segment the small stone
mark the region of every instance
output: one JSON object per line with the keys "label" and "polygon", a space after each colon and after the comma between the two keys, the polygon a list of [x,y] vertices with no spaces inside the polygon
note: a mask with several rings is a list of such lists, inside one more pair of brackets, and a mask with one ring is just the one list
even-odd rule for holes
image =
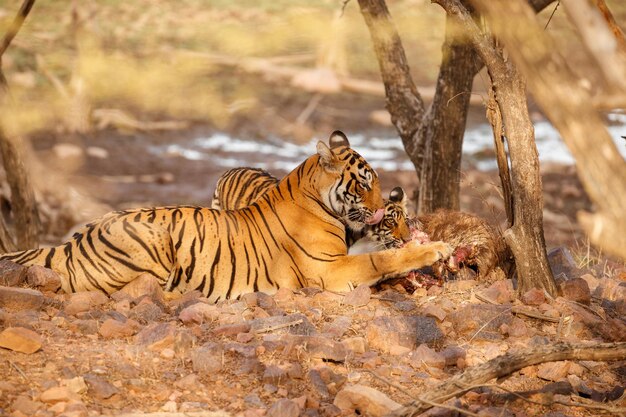
{"label": "small stone", "polygon": [[82,376],[78,376],[73,378],[61,380],[61,386],[65,386],[71,391],[75,393],[79,394],[83,393],[87,391],[87,386]]}
{"label": "small stone", "polygon": [[298,417],[300,412],[300,408],[297,403],[289,399],[283,398],[275,402],[268,410],[266,416],[269,417]]}
{"label": "small stone", "polygon": [[411,353],[410,358],[410,365],[417,369],[427,367],[425,368],[432,367],[439,369],[445,368],[446,364],[446,358],[442,354],[435,351],[424,344],[421,344],[416,350]]}
{"label": "small stone", "polygon": [[160,356],[166,359],[172,359],[174,358],[176,353],[173,349],[168,348],[164,348],[160,353]]}
{"label": "small stone", "polygon": [[57,292],[61,287],[61,277],[57,272],[39,265],[33,265],[28,268],[26,276],[26,281],[29,286],[36,288],[43,291]]}
{"label": "small stone", "polygon": [[357,336],[355,337],[347,338],[341,341],[345,348],[357,354],[363,354],[366,350],[366,340],[362,337]]}
{"label": "small stone", "polygon": [[538,366],[537,376],[542,379],[550,381],[558,381],[563,379],[567,377],[570,365],[570,362],[566,361],[560,361],[558,362],[551,362],[543,363]]}
{"label": "small stone", "polygon": [[8,260],[0,260],[0,285],[5,286],[11,287],[19,285],[23,283],[26,277],[27,267]]}
{"label": "small stone", "polygon": [[407,347],[394,345],[395,346],[391,346],[389,350],[389,354],[393,356],[402,356],[407,354],[412,351],[411,350],[411,349]]}
{"label": "small stone", "polygon": [[591,294],[589,286],[586,280],[581,278],[571,279],[573,280],[564,281],[560,286],[564,298],[583,304],[589,305],[591,300]]}
{"label": "small stone", "polygon": [[106,319],[102,324],[99,329],[98,333],[105,339],[112,339],[128,337],[133,336],[137,331],[139,324],[133,320],[126,320],[126,322],[121,322],[117,320],[113,319]]}
{"label": "small stone", "polygon": [[103,292],[97,291],[86,291],[71,294],[67,303],[64,308],[64,312],[69,315],[75,315],[82,312],[86,312],[94,308],[106,303],[110,300]]}
{"label": "small stone", "polygon": [[347,316],[338,316],[330,323],[325,324],[321,332],[326,333],[333,337],[342,337],[350,327],[352,324],[352,319]]}
{"label": "small stone", "polygon": [[348,305],[355,307],[363,306],[368,304],[370,300],[371,294],[371,290],[369,286],[365,284],[361,284],[350,292],[344,297],[343,304]]}
{"label": "small stone", "polygon": [[599,285],[600,284],[600,280],[593,275],[588,273],[587,274],[583,274],[580,278],[586,281],[591,292],[593,293]]}
{"label": "small stone", "polygon": [[202,324],[206,322],[211,322],[216,321],[219,317],[220,312],[217,306],[199,302],[185,308],[178,315],[179,320],[186,324]]}
{"label": "small stone", "polygon": [[136,278],[124,287],[121,291],[136,299],[143,296],[147,296],[157,303],[165,304],[165,299],[164,292],[158,279],[151,274],[143,273]]}
{"label": "small stone", "polygon": [[251,327],[250,323],[246,322],[240,322],[242,323],[228,324],[219,326],[213,329],[213,334],[217,336],[235,336],[241,333],[246,333],[250,331]]}
{"label": "small stone", "polygon": [[580,270],[577,266],[575,261],[569,249],[565,247],[558,247],[548,251],[548,262],[552,271],[553,275],[557,280],[578,278],[581,274]]}
{"label": "small stone", "polygon": [[512,321],[513,317],[508,306],[494,305],[469,304],[448,316],[448,320],[452,323],[453,328],[458,335],[467,335],[471,334],[473,339],[486,340],[494,340],[502,339],[500,328],[504,322],[508,324]]}
{"label": "small stone", "polygon": [[594,292],[594,296],[612,301],[622,301],[626,300],[626,282],[620,282],[614,279],[604,278]]}
{"label": "small stone", "polygon": [[434,317],[440,322],[444,321],[447,315],[447,313],[440,307],[432,303],[428,303],[421,309],[421,314],[428,317]]}
{"label": "small stone", "polygon": [[[38,401],[34,401],[30,398],[24,395],[20,395],[12,402],[11,409],[15,412],[19,412],[26,416],[33,416],[39,410],[44,407],[43,403]],[[6,397],[3,398],[7,399]]]}
{"label": "small stone", "polygon": [[261,292],[256,292],[243,295],[241,299],[244,301],[249,308],[259,307],[265,310],[270,310],[276,308],[277,304],[273,297],[265,293]]}
{"label": "small stone", "polygon": [[190,356],[192,363],[192,367],[195,372],[206,374],[212,374],[221,371],[223,364],[223,358],[224,350],[223,345],[217,343],[209,342],[202,346],[191,351]]}
{"label": "small stone", "polygon": [[8,327],[0,333],[0,347],[23,353],[30,354],[34,353],[40,349],[42,345],[42,339],[36,332],[22,327]]}
{"label": "small stone", "polygon": [[40,400],[45,403],[56,403],[62,401],[80,400],[80,396],[71,390],[67,387],[55,387],[45,390],[40,396]]}
{"label": "small stone", "polygon": [[[285,335],[284,340],[288,342],[292,346],[302,346],[304,350],[310,357],[325,360],[329,360],[339,362],[343,362],[346,358],[348,352],[345,347],[341,343],[326,337],[320,336]],[[293,355],[297,355],[296,349],[291,349]]]}
{"label": "small stone", "polygon": [[529,330],[524,320],[520,319],[521,318],[514,317],[508,327],[507,333],[509,337],[514,338],[523,338],[529,336]]}
{"label": "small stone", "polygon": [[152,299],[146,297],[136,306],[129,311],[129,317],[136,320],[140,323],[146,324],[147,323],[159,320],[164,314],[163,309],[158,305],[152,301]]}
{"label": "small stone", "polygon": [[147,345],[149,350],[159,351],[167,347],[171,347],[175,340],[177,332],[176,324],[173,322],[168,322],[164,323],[154,323],[147,326],[138,333],[135,337],[135,343],[141,345]]}
{"label": "small stone", "polygon": [[345,388],[338,392],[333,402],[333,404],[343,411],[354,411],[362,415],[366,415],[374,417],[381,417],[401,407],[401,405],[392,400],[383,393],[373,388],[360,384],[356,384]]}
{"label": "small stone", "polygon": [[432,317],[418,316],[398,316],[394,317],[377,317],[367,326],[366,335],[367,342],[370,348],[378,349],[384,352],[389,352],[391,347],[395,345],[403,346],[412,349],[423,343],[430,344],[435,344],[441,342],[444,336]]}
{"label": "small stone", "polygon": [[513,300],[514,290],[512,282],[510,279],[505,280],[501,280],[497,281],[481,293],[485,296],[491,300],[499,304],[504,304],[509,303]]}
{"label": "small stone", "polygon": [[23,288],[6,287],[2,286],[0,289],[0,308],[14,311],[29,310],[37,310],[43,305],[44,299],[43,294],[39,291],[31,289]]}
{"label": "small stone", "polygon": [[106,399],[111,397],[119,392],[118,388],[113,385],[101,377],[93,374],[87,374],[83,376],[83,377],[89,389],[89,393],[97,398],[102,399]]}
{"label": "small stone", "polygon": [[459,359],[465,360],[466,356],[466,351],[462,348],[458,346],[448,346],[439,353],[444,357],[446,366],[458,366]]}
{"label": "small stone", "polygon": [[317,333],[316,329],[304,314],[298,313],[281,316],[275,316],[264,318],[255,319],[250,321],[250,330],[254,332],[267,331],[272,328],[272,334],[283,334],[288,333],[296,335],[311,335]]}
{"label": "small stone", "polygon": [[99,159],[105,159],[109,157],[109,153],[106,149],[99,147],[94,146],[90,146],[86,148],[86,154],[91,157]]}
{"label": "small stone", "polygon": [[263,374],[263,382],[275,385],[279,385],[284,382],[288,381],[287,370],[280,367],[276,365],[270,365],[266,367],[266,368]]}
{"label": "small stone", "polygon": [[183,377],[174,383],[174,386],[182,390],[188,390],[197,389],[198,385],[200,385],[199,378],[197,374],[192,373]]}
{"label": "small stone", "polygon": [[532,288],[524,293],[520,298],[523,303],[527,305],[538,306],[546,302],[544,291],[537,288]]}

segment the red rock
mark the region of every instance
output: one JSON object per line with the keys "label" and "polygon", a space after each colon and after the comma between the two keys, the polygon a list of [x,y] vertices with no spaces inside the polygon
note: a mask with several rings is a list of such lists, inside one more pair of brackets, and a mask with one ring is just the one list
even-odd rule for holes
{"label": "red rock", "polygon": [[26,280],[29,286],[34,287],[42,291],[57,292],[61,287],[62,278],[59,274],[52,270],[39,265],[34,265],[27,268]]}
{"label": "red rock", "polygon": [[141,345],[147,345],[148,349],[154,351],[159,351],[165,348],[173,345],[176,338],[177,328],[174,322],[168,322],[164,323],[154,323],[147,326],[138,333],[135,337],[135,343]]}
{"label": "red rock", "polygon": [[333,337],[342,337],[348,330],[352,324],[352,319],[347,316],[339,316],[335,317],[333,321],[324,325],[321,332],[328,334]]}
{"label": "red rock", "polygon": [[40,396],[40,400],[45,403],[56,403],[62,401],[80,400],[80,396],[74,392],[73,392],[67,387],[53,387],[44,391]]}
{"label": "red rock", "polygon": [[216,321],[219,317],[220,312],[217,306],[212,304],[211,305],[199,302],[183,309],[180,313],[178,317],[184,324],[194,324],[192,323],[202,324],[208,322]]}
{"label": "red rock", "polygon": [[343,411],[354,411],[361,415],[366,415],[374,417],[381,417],[401,407],[401,405],[392,400],[385,394],[373,388],[363,385],[358,384],[344,388],[338,392],[333,402],[333,404]]}
{"label": "red rock", "polygon": [[507,333],[509,337],[514,338],[521,338],[529,336],[529,330],[524,320],[519,318],[515,317],[507,327]]}
{"label": "red rock", "polygon": [[163,316],[164,312],[163,309],[150,298],[142,298],[138,305],[131,309],[129,313],[129,317],[143,324],[144,324],[159,320]]}
{"label": "red rock", "polygon": [[275,385],[280,385],[288,380],[287,370],[280,367],[276,365],[270,365],[266,367],[266,368],[263,374],[263,382]]}
{"label": "red rock", "polygon": [[538,306],[546,302],[544,291],[537,288],[533,288],[523,294],[520,298],[524,304],[529,305]]}
{"label": "red rock", "polygon": [[589,305],[591,300],[591,294],[589,286],[586,280],[580,278],[569,280],[561,283],[560,287],[564,298],[580,303],[587,305]]}
{"label": "red rock", "polygon": [[34,353],[40,349],[42,345],[42,339],[36,332],[22,327],[8,327],[0,333],[0,347],[23,353],[30,354]]}
{"label": "red rock", "polygon": [[343,344],[326,337],[320,336],[283,335],[283,340],[288,342],[288,346],[284,351],[285,355],[290,354],[297,356],[298,352],[295,348],[296,346],[303,347],[303,351],[307,353],[310,357],[320,359],[341,362],[345,360],[348,352]]}
{"label": "red rock", "polygon": [[29,310],[37,310],[43,305],[44,297],[40,291],[25,288],[3,287],[0,287],[0,308],[14,311]]}
{"label": "red rock", "polygon": [[458,346],[449,346],[440,352],[443,357],[444,357],[446,366],[458,366],[458,362],[460,359],[465,360],[466,356],[466,351],[462,348]]}
{"label": "red rock", "polygon": [[599,285],[600,284],[600,280],[593,275],[591,274],[583,274],[580,278],[585,280],[587,283],[591,292],[593,293]]}
{"label": "red rock", "polygon": [[442,354],[435,351],[424,344],[421,344],[417,349],[412,352],[409,357],[411,366],[417,369],[421,368],[425,368],[433,367],[439,369],[445,368],[446,362],[446,358]]}
{"label": "red rock", "polygon": [[209,342],[202,346],[191,351],[190,356],[194,372],[202,374],[207,374],[209,375],[221,371],[223,364],[223,358],[224,350],[223,345],[217,343]]}
{"label": "red rock", "polygon": [[162,304],[165,303],[165,296],[161,284],[157,278],[150,274],[145,273],[140,275],[124,287],[121,291],[136,299],[143,296],[147,296],[157,302]]}
{"label": "red rock", "polygon": [[412,349],[423,343],[430,344],[434,344],[440,342],[443,338],[443,334],[436,324],[434,319],[430,317],[418,316],[397,316],[395,317],[380,317],[376,318],[367,326],[366,337],[369,347],[374,349],[378,349],[384,352],[389,352],[392,345],[403,346]]}
{"label": "red rock", "polygon": [[[44,404],[38,401],[34,401],[30,398],[24,395],[20,395],[12,402],[11,408],[14,412],[18,412],[25,416],[33,416],[39,410],[44,407]],[[6,396],[4,399],[8,399]]]}
{"label": "red rock", "polygon": [[109,299],[103,292],[97,291],[87,291],[85,292],[81,292],[70,294],[68,303],[65,305],[64,310],[66,314],[75,315],[79,313],[88,311],[95,307],[108,303]]}
{"label": "red rock", "polygon": [[113,319],[107,319],[100,327],[98,333],[105,339],[111,339],[129,337],[134,335],[137,331],[140,326],[136,321],[130,319],[123,322]]}
{"label": "red rock", "polygon": [[556,280],[577,278],[580,276],[581,272],[577,266],[570,251],[565,247],[558,247],[548,251],[548,262]]}
{"label": "red rock", "polygon": [[300,408],[297,403],[289,399],[283,398],[275,402],[268,410],[266,416],[269,417],[298,417],[300,412]]}
{"label": "red rock", "polygon": [[243,323],[230,324],[217,327],[213,329],[212,333],[217,336],[235,336],[240,333],[248,333],[251,329],[250,323],[246,322],[241,322]]}
{"label": "red rock", "polygon": [[514,293],[513,285],[511,279],[497,281],[481,293],[491,300],[497,303],[502,304],[510,303],[513,299]]}
{"label": "red rock", "polygon": [[558,381],[563,379],[567,377],[570,365],[570,362],[566,361],[561,361],[557,362],[549,362],[538,365],[537,375],[539,378],[551,381]]}
{"label": "red rock", "polygon": [[441,322],[445,320],[447,313],[440,307],[432,303],[428,303],[422,307],[421,314],[428,317],[433,317],[437,319],[437,321]]}
{"label": "red rock", "polygon": [[119,393],[120,390],[103,378],[99,376],[91,374],[87,374],[83,376],[85,382],[89,389],[89,394],[99,399],[106,399],[110,398],[114,395]]}
{"label": "red rock", "polygon": [[255,292],[253,293],[244,294],[241,299],[244,301],[249,308],[259,307],[265,310],[270,310],[276,308],[277,304],[273,297],[265,293],[261,292]]}
{"label": "red rock", "polygon": [[355,337],[347,338],[341,341],[345,348],[353,352],[353,353],[360,354],[366,352],[366,343],[365,338],[359,336]]}
{"label": "red rock", "polygon": [[490,305],[470,304],[449,315],[448,319],[452,324],[455,331],[458,335],[471,335],[472,339],[485,340],[502,339],[499,329],[505,323],[509,324],[513,318],[509,307],[500,305]]}
{"label": "red rock", "polygon": [[27,267],[13,262],[8,260],[0,260],[0,285],[5,286],[16,286],[22,284],[25,280],[27,271]]}
{"label": "red rock", "polygon": [[347,294],[346,295],[343,300],[343,304],[348,305],[355,307],[363,306],[368,304],[370,300],[371,294],[371,290],[369,286],[365,284],[362,284]]}

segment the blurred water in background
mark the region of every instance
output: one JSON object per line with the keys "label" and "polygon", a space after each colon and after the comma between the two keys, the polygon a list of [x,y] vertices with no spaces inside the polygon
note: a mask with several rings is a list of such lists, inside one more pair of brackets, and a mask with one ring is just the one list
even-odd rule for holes
{"label": "blurred water in background", "polygon": [[[259,167],[271,171],[275,170],[290,171],[315,151],[315,142],[327,138],[316,138],[305,144],[295,144],[279,138],[269,138],[264,141],[244,139],[217,133],[209,137],[202,137],[175,144],[150,147],[150,152],[159,155],[176,155],[191,160],[209,162],[225,169],[243,166]],[[368,136],[361,134],[348,134],[351,144],[376,169],[382,169],[386,171],[410,171],[414,169],[404,150],[400,137],[386,137]],[[485,171],[497,168],[493,151],[494,147],[491,126],[487,124],[479,124],[470,128],[466,131],[463,148],[463,159],[479,169]],[[541,163],[553,163],[567,165],[572,165],[575,161],[555,128],[547,120],[534,123],[537,146]],[[610,124],[608,128],[622,156],[626,159],[626,140],[620,137],[626,135],[626,114],[612,113],[607,116]]]}

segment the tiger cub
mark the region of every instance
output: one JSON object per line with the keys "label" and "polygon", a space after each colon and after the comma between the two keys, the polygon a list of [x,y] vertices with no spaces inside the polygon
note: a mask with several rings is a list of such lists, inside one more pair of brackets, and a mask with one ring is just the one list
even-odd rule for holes
{"label": "tiger cub", "polygon": [[123,287],[142,273],[154,275],[167,291],[200,291],[211,301],[236,298],[247,292],[262,291],[270,294],[282,287],[293,289],[313,285],[336,291],[346,291],[360,284],[373,285],[382,280],[406,274],[410,270],[432,264],[451,253],[451,247],[443,242],[434,242],[427,245],[413,245],[364,255],[347,255],[344,224],[358,231],[366,225],[381,222],[384,211],[378,176],[366,161],[350,147],[348,139],[342,132],[336,131],[330,136],[329,145],[318,141],[317,153],[307,159],[251,205],[238,210],[223,211],[191,206],[144,208],[113,212],[87,225],[73,236],[71,240],[55,247],[15,252],[0,257],[25,265],[41,265],[52,269],[61,275],[63,291],[101,290],[109,294]]}

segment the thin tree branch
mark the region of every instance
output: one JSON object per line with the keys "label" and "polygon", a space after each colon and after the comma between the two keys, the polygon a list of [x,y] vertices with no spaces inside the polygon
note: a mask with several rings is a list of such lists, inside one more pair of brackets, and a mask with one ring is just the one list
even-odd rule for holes
{"label": "thin tree branch", "polygon": [[[457,396],[462,395],[471,387],[485,383],[495,378],[501,378],[528,366],[549,362],[568,360],[614,361],[626,359],[626,342],[616,343],[586,344],[578,343],[560,343],[552,345],[534,347],[504,354],[484,363],[473,367],[451,378],[439,385],[429,389],[429,393],[423,396],[430,401],[440,403]],[[415,416],[433,407],[428,404],[415,402],[407,406],[390,413],[390,417],[408,417]]]}

